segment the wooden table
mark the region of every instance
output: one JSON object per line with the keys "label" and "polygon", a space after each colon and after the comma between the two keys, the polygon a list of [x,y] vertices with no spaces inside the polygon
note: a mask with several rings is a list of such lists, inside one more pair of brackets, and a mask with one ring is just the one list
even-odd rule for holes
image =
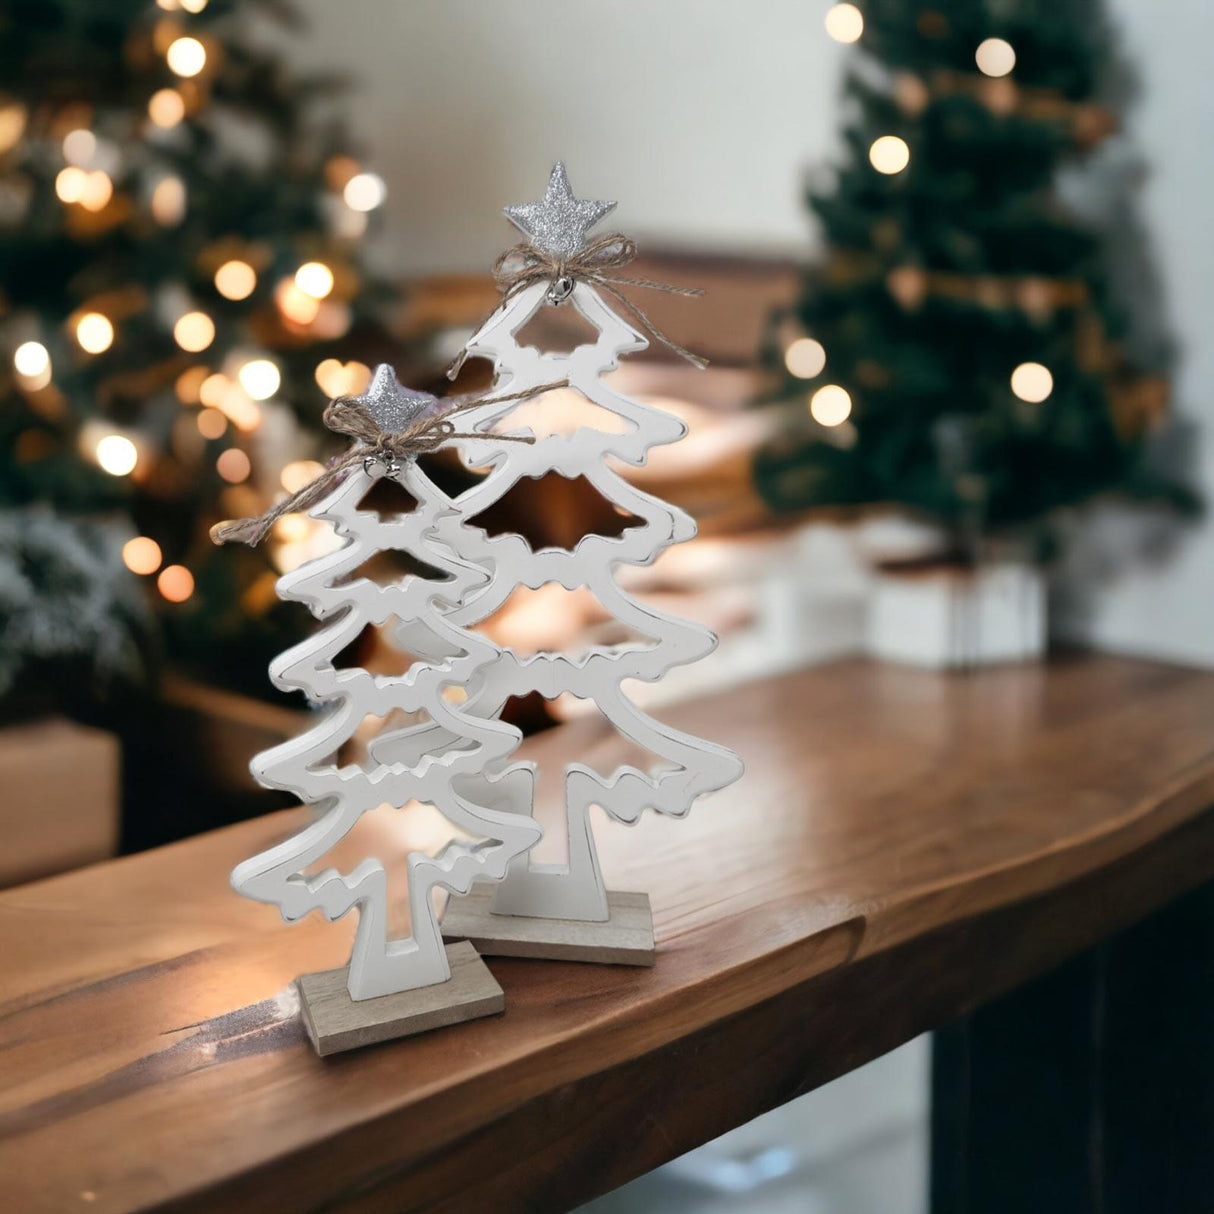
{"label": "wooden table", "polygon": [[[851,661],[765,681],[669,712],[677,725],[736,746],[750,766],[742,784],[696,806],[689,819],[601,829],[604,868],[611,887],[648,889],[654,904],[660,956],[653,971],[501,959],[491,962],[509,1000],[506,1015],[324,1061],[312,1054],[299,1022],[292,978],[343,961],[353,924],[310,920],[286,929],[272,909],[242,901],[225,884],[230,866],[294,826],[296,810],[0,894],[0,1190],[12,1210],[219,1209],[223,1210],[563,1209],[635,1176],[1021,982],[1214,875],[1214,675],[1131,660],[1080,658],[954,677]],[[441,823],[421,812],[368,817],[339,862],[359,858],[372,838],[395,853],[441,839]],[[539,737],[527,749],[542,760],[589,752],[597,763],[615,762],[625,748],[586,721]]]}

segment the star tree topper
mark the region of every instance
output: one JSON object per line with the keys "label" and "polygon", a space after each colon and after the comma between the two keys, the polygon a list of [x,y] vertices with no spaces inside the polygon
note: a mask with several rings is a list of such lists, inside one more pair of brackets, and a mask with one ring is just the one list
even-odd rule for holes
{"label": "star tree topper", "polygon": [[563,162],[557,162],[552,171],[544,198],[539,201],[504,207],[504,214],[528,239],[533,246],[557,257],[569,257],[584,247],[588,230],[616,207],[615,201],[582,200],[573,195]]}
{"label": "star tree topper", "polygon": [[439,399],[428,393],[415,391],[401,385],[391,367],[386,364],[379,364],[366,391],[360,395],[351,398],[367,411],[382,431],[389,434],[400,433],[424,416],[434,412],[439,406]]}

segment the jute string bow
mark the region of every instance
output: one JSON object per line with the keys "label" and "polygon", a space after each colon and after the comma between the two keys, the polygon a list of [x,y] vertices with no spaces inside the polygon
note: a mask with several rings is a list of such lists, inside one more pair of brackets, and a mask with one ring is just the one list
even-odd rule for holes
{"label": "jute string bow", "polygon": [[[618,233],[600,236],[575,253],[562,257],[528,243],[517,244],[500,255],[493,268],[493,278],[506,303],[530,286],[540,282],[549,282],[548,302],[559,305],[569,298],[577,281],[592,283],[613,297],[651,337],[699,369],[707,367],[707,361],[665,336],[642,309],[620,292],[619,287],[636,287],[684,297],[698,297],[704,295],[703,289],[682,287],[637,277],[609,273],[630,263],[637,257],[637,245],[630,238]],[[468,356],[464,350],[447,369],[448,378],[454,379]],[[496,308],[478,325],[478,329],[496,312]]]}
{"label": "jute string bow", "polygon": [[335,489],[352,469],[361,466],[368,470],[375,463],[383,464],[389,475],[397,474],[401,460],[437,450],[453,438],[534,443],[534,437],[466,432],[457,429],[453,417],[484,406],[527,399],[569,384],[566,379],[510,394],[490,396],[480,394],[453,398],[451,406],[440,413],[423,416],[399,432],[385,432],[357,398],[339,397],[328,405],[322,418],[327,428],[356,440],[349,450],[333,458],[314,480],[275,504],[260,516],[217,524],[209,533],[215,544],[240,543],[257,546],[284,515],[309,510]]}

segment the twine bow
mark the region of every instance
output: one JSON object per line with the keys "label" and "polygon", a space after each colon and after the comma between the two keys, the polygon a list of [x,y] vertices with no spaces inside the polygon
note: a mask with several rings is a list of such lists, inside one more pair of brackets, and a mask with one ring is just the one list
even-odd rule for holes
{"label": "twine bow", "polygon": [[259,544],[283,515],[309,510],[331,492],[353,468],[360,466],[367,470],[376,463],[382,464],[390,477],[399,473],[401,460],[436,451],[452,439],[475,439],[535,443],[532,436],[460,432],[451,418],[483,406],[527,399],[569,384],[566,379],[510,394],[491,396],[480,394],[457,398],[441,413],[422,417],[400,432],[385,432],[356,397],[340,397],[329,403],[322,418],[327,428],[356,440],[349,450],[331,459],[315,479],[280,501],[259,516],[221,523],[210,529],[211,540],[218,545],[232,543]]}
{"label": "twine bow", "polygon": [[[560,304],[571,295],[575,284],[580,281],[592,283],[613,297],[651,337],[699,369],[707,367],[708,361],[675,342],[660,331],[645,312],[622,293],[619,287],[636,287],[684,297],[698,297],[704,295],[703,289],[682,287],[642,278],[608,273],[632,262],[637,257],[637,245],[629,238],[616,232],[599,237],[571,255],[562,257],[528,243],[517,244],[500,255],[493,268],[493,278],[506,303],[527,288],[539,282],[549,281],[548,303]],[[455,378],[467,357],[467,350],[460,353],[447,370],[447,378]]]}

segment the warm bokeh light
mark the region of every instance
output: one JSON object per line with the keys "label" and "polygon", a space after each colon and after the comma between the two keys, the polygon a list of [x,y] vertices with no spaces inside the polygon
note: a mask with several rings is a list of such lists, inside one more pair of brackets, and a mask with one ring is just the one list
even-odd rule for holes
{"label": "warm bokeh light", "polygon": [[283,279],[275,290],[275,299],[281,313],[286,320],[297,325],[304,326],[311,324],[318,314],[320,307],[320,301],[302,291],[295,283],[293,279]]}
{"label": "warm bokeh light", "polygon": [[126,542],[122,549],[122,558],[125,565],[131,572],[141,575],[150,575],[159,568],[162,560],[162,552],[155,540],[145,536],[138,536]]}
{"label": "warm bokeh light", "polygon": [[0,103],[0,152],[9,150],[19,142],[24,133],[28,116],[26,108],[22,104],[14,102]]}
{"label": "warm bokeh light", "polygon": [[83,197],[88,180],[88,174],[82,169],[77,166],[68,166],[58,172],[55,182],[55,189],[57,197],[64,203],[79,203]]}
{"label": "warm bokeh light", "polygon": [[37,379],[47,374],[50,370],[51,364],[49,352],[42,343],[30,340],[23,343],[16,348],[13,355],[13,367],[19,375],[27,379]]}
{"label": "warm bokeh light", "polygon": [[218,292],[227,299],[234,301],[244,300],[254,291],[257,281],[256,272],[250,264],[242,260],[234,259],[221,264],[214,276],[214,283]]}
{"label": "warm bokeh light", "polygon": [[352,177],[346,184],[343,191],[344,202],[353,210],[359,212],[369,212],[382,204],[386,196],[386,187],[381,177],[371,172],[361,172]]}
{"label": "warm bokeh light", "polygon": [[111,434],[99,439],[95,449],[95,453],[99,466],[108,473],[115,476],[125,476],[135,469],[138,459],[138,452],[134,443],[124,435]]}
{"label": "warm bokeh light", "polygon": [[166,59],[169,67],[176,75],[186,78],[196,76],[206,64],[206,51],[202,43],[196,38],[185,36],[174,39],[166,51]]}
{"label": "warm bokeh light", "polygon": [[886,175],[894,175],[905,169],[909,163],[910,153],[907,143],[899,137],[890,135],[878,137],[871,145],[869,151],[869,160],[875,170]]}
{"label": "warm bokeh light", "polygon": [[1013,393],[1020,399],[1029,403],[1041,403],[1049,397],[1053,389],[1053,377],[1048,368],[1038,362],[1026,362],[1017,366],[1012,373],[1010,382]]}
{"label": "warm bokeh light", "polygon": [[79,202],[85,209],[95,212],[103,210],[112,198],[114,190],[113,181],[107,173],[101,170],[94,170],[86,174]]}
{"label": "warm bokeh light", "polygon": [[165,176],[155,187],[151,195],[150,208],[154,219],[163,226],[173,226],[181,222],[184,217],[186,209],[186,189],[182,180],[175,176]]}
{"label": "warm bokeh light", "polygon": [[294,276],[295,285],[304,293],[318,300],[326,298],[333,290],[334,278],[332,270],[324,263],[313,261],[301,265]]}
{"label": "warm bokeh light", "polygon": [[238,448],[229,448],[222,452],[216,460],[216,468],[220,476],[229,483],[236,484],[243,482],[248,478],[251,472],[251,463],[246,453]]}
{"label": "warm bokeh light", "polygon": [[191,14],[197,14],[203,11],[207,6],[208,0],[179,0],[180,7]]}
{"label": "warm bokeh light", "polygon": [[238,376],[241,385],[246,393],[255,400],[260,401],[268,399],[276,393],[281,383],[281,374],[276,364],[268,359],[255,359],[247,362],[239,369]]}
{"label": "warm bokeh light", "polygon": [[204,438],[211,439],[217,439],[223,436],[227,429],[228,422],[223,413],[215,407],[205,407],[199,413],[196,420],[197,428]]}
{"label": "warm bokeh light", "polygon": [[206,376],[199,388],[199,398],[203,405],[215,408],[219,408],[225,396],[231,389],[233,385],[231,380],[219,371]]}
{"label": "warm bokeh light", "polygon": [[330,400],[341,396],[362,394],[369,384],[371,377],[371,370],[366,364],[356,361],[352,361],[345,364],[334,358],[328,358],[319,363],[315,372],[315,380],[322,391]]}
{"label": "warm bokeh light", "polygon": [[312,529],[312,521],[303,513],[288,513],[279,518],[274,525],[273,531],[275,539],[288,543],[296,543],[308,538]]}
{"label": "warm bokeh light", "polygon": [[215,327],[211,318],[201,311],[191,311],[178,318],[173,330],[174,338],[179,346],[187,352],[196,353],[206,349],[213,342],[215,335]]}
{"label": "warm bokeh light", "polygon": [[825,18],[825,30],[831,38],[841,43],[848,44],[855,43],[862,35],[864,26],[863,15],[855,5],[850,3],[840,3],[832,6],[828,11]]}
{"label": "warm bokeh light", "polygon": [[109,349],[114,339],[114,329],[111,321],[104,315],[98,312],[92,311],[83,314],[76,323],[75,336],[78,343],[83,350],[91,354],[99,354]]}
{"label": "warm bokeh light", "polygon": [[825,427],[837,426],[847,420],[852,410],[852,402],[849,393],[839,385],[829,384],[818,389],[810,398],[809,407],[811,415],[816,422]]}
{"label": "warm bokeh light", "polygon": [[177,378],[175,382],[175,391],[179,401],[184,405],[193,404],[200,402],[201,386],[210,374],[209,368],[204,365],[196,365],[185,370]]}
{"label": "warm bokeh light", "polygon": [[288,463],[282,470],[280,480],[283,489],[288,493],[295,493],[314,480],[323,472],[323,465],[313,460],[299,460]]}
{"label": "warm bokeh light", "polygon": [[812,379],[823,371],[826,361],[826,352],[821,343],[809,337],[802,337],[793,341],[785,352],[784,361],[789,372],[796,377],[804,379]]}
{"label": "warm bokeh light", "polygon": [[990,77],[1002,77],[1007,75],[1015,68],[1016,56],[1013,46],[1005,40],[998,38],[988,38],[979,44],[975,53],[975,60],[980,71]]}
{"label": "warm bokeh light", "polygon": [[64,158],[69,164],[80,166],[86,165],[91,161],[97,150],[97,140],[95,134],[87,128],[78,128],[69,132],[63,139],[62,147]]}
{"label": "warm bokeh light", "polygon": [[183,120],[186,110],[185,100],[180,92],[172,88],[163,88],[154,93],[149,100],[148,107],[149,118],[156,126],[166,129],[172,128]]}
{"label": "warm bokeh light", "polygon": [[173,603],[182,603],[189,599],[193,593],[195,585],[193,576],[188,569],[181,565],[169,565],[162,570],[157,579],[157,588],[165,599]]}

